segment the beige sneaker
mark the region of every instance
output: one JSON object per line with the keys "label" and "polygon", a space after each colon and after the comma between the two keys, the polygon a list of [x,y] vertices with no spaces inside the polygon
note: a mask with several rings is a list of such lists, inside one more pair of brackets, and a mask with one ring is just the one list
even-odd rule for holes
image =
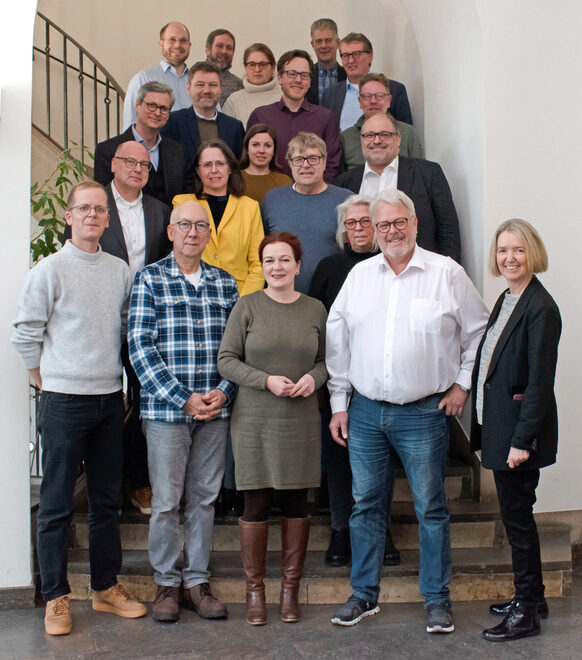
{"label": "beige sneaker", "polygon": [[152,489],[149,487],[131,491],[130,500],[131,504],[143,514],[147,515],[151,515],[152,511]]}
{"label": "beige sneaker", "polygon": [[70,634],[72,629],[72,618],[70,612],[70,607],[71,593],[51,600],[46,603],[46,607],[44,623],[45,627],[45,632],[50,635],[61,635]]}
{"label": "beige sneaker", "polygon": [[147,613],[146,606],[136,600],[124,586],[120,584],[116,584],[106,590],[93,592],[92,603],[92,608],[97,611],[113,613],[124,618],[138,618],[143,616]]}

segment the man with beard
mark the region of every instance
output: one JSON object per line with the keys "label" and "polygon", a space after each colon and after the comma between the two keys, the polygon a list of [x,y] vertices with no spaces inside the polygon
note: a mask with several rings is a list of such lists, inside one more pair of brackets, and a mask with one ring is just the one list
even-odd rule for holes
{"label": "man with beard", "polygon": [[230,94],[243,88],[243,81],[238,77],[230,72],[235,49],[235,37],[230,31],[224,28],[219,28],[211,32],[207,37],[205,50],[206,50],[207,61],[216,64],[220,71],[221,93],[220,102],[221,108]]}

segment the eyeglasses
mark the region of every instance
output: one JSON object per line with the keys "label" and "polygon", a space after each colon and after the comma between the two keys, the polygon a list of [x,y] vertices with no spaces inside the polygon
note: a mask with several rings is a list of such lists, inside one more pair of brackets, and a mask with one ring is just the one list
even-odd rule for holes
{"label": "eyeglasses", "polygon": [[398,135],[398,132],[382,131],[380,132],[367,132],[361,134],[361,138],[364,142],[369,143],[373,142],[377,136],[381,141],[386,141],[395,136]]}
{"label": "eyeglasses", "polygon": [[193,222],[186,220],[181,220],[171,225],[178,227],[181,232],[185,233],[189,233],[193,226],[198,233],[204,233],[209,230],[210,224],[203,221],[197,221]]}
{"label": "eyeglasses", "polygon": [[347,219],[343,222],[345,227],[350,230],[355,228],[358,223],[362,229],[369,228],[372,223],[370,217],[365,217],[358,219]]}
{"label": "eyeglasses", "polygon": [[187,38],[180,38],[173,37],[169,38],[164,38],[163,41],[169,43],[173,45],[179,44],[180,46],[184,46],[190,43],[189,39]]}
{"label": "eyeglasses", "polygon": [[387,93],[360,93],[359,98],[365,101],[369,101],[373,99],[377,101],[381,101],[390,95]]}
{"label": "eyeglasses", "polygon": [[170,107],[156,104],[157,103],[143,101],[148,111],[152,113],[158,111],[163,116],[168,115],[170,111]]}
{"label": "eyeglasses", "polygon": [[311,72],[300,72],[293,70],[284,70],[283,72],[287,77],[291,79],[295,79],[299,76],[302,81],[306,81],[309,80],[311,76]]}
{"label": "eyeglasses", "polygon": [[262,71],[263,70],[272,65],[270,62],[266,61],[263,61],[259,62],[247,62],[244,66],[251,68],[249,69],[253,70],[257,69]]}
{"label": "eyeglasses", "polygon": [[122,160],[126,168],[130,170],[137,169],[142,169],[148,171],[150,170],[152,166],[151,162],[147,161],[137,161],[136,159],[127,157],[120,157],[114,156],[114,159]]}
{"label": "eyeglasses", "polygon": [[344,62],[345,62],[349,61],[350,57],[355,61],[356,61],[360,58],[363,53],[370,53],[370,51],[368,50],[358,50],[347,53],[340,53],[340,59]]}
{"label": "eyeglasses", "polygon": [[389,221],[382,221],[374,225],[378,232],[383,234],[387,234],[393,226],[397,230],[403,231],[407,227],[408,223],[408,218],[399,218],[391,222]]}
{"label": "eyeglasses", "polygon": [[198,167],[203,169],[208,170],[212,169],[214,167],[218,169],[220,169],[225,167],[229,164],[228,163],[224,161],[217,160],[215,161],[209,161],[201,163],[199,163]]}
{"label": "eyeglasses", "polygon": [[79,204],[69,207],[68,211],[72,211],[75,208],[79,210],[82,215],[89,215],[93,210],[96,215],[105,215],[109,213],[109,208],[98,205]]}
{"label": "eyeglasses", "polygon": [[302,167],[306,162],[310,165],[314,166],[319,164],[319,162],[325,157],[322,155],[311,155],[307,156],[299,156],[288,159],[292,164],[293,166],[298,167]]}

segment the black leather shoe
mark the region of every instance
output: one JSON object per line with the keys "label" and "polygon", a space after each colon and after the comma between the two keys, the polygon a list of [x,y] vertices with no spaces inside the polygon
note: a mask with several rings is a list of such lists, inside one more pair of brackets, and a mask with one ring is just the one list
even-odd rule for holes
{"label": "black leather shoe", "polygon": [[394,566],[399,565],[401,560],[400,553],[393,543],[390,530],[388,529],[386,534],[385,551],[384,549],[383,566]]}
{"label": "black leather shoe", "polygon": [[349,530],[350,529],[347,528],[343,529],[332,529],[330,543],[325,555],[325,564],[329,566],[335,566],[337,567],[346,565],[348,563],[351,553]]}
{"label": "black leather shoe", "polygon": [[483,631],[482,636],[486,641],[498,642],[511,641],[525,637],[538,635],[540,632],[540,625],[539,620],[535,606],[531,607],[525,606],[517,600],[511,609],[500,624],[492,628]]}
{"label": "black leather shoe", "polygon": [[[506,616],[516,603],[516,599],[514,598],[507,602],[494,604],[490,605],[489,610],[490,614],[498,616]],[[549,614],[548,602],[543,598],[537,602],[537,612],[540,619],[547,619]]]}

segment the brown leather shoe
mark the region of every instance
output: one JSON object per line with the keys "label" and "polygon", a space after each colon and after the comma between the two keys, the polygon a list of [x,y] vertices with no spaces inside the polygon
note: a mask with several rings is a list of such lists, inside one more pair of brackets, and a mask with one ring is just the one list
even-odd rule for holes
{"label": "brown leather shoe", "polygon": [[281,585],[280,608],[280,617],[283,622],[297,622],[302,618],[298,600],[300,581],[302,574],[308,540],[310,524],[310,517],[305,518],[282,518],[281,524],[282,532],[282,565],[283,577]]}
{"label": "brown leather shoe", "polygon": [[228,615],[227,607],[220,601],[212,595],[209,583],[202,583],[189,588],[184,588],[182,605],[186,608],[194,611],[201,617],[207,619],[215,619],[226,618]]}
{"label": "brown leather shoe", "polygon": [[131,491],[130,496],[130,503],[143,514],[146,515],[151,515],[152,511],[152,497],[153,495],[151,486]]}
{"label": "brown leather shoe", "polygon": [[122,585],[118,583],[106,590],[93,592],[92,601],[92,608],[96,611],[112,613],[124,618],[139,618],[144,616],[147,612],[147,607],[135,599],[135,597]]}
{"label": "brown leather shoe", "polygon": [[157,585],[157,591],[152,610],[152,616],[154,620],[162,622],[176,622],[180,619],[179,596],[179,587]]}
{"label": "brown leather shoe", "polygon": [[45,627],[45,632],[50,635],[63,635],[71,633],[72,627],[72,620],[70,612],[70,607],[71,593],[50,600],[46,603],[46,607],[44,623]]}
{"label": "brown leather shoe", "polygon": [[266,567],[266,555],[269,526],[269,521],[252,522],[244,521],[241,517],[239,524],[242,562],[246,580],[246,620],[251,625],[264,625],[267,621],[267,615],[264,580]]}

